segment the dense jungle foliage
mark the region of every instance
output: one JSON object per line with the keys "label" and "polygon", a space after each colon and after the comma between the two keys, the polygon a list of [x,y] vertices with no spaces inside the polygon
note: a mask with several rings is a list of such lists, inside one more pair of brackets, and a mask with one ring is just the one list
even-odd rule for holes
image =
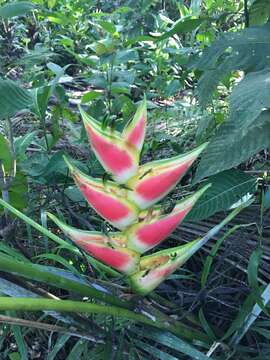
{"label": "dense jungle foliage", "polygon": [[[30,1],[0,0],[0,359],[17,360],[39,359],[54,360],[190,359],[203,360],[268,360],[270,356],[270,223],[269,219],[270,197],[269,179],[270,154],[270,0],[34,0]],[[155,251],[164,250],[187,244],[196,239],[203,245],[183,266],[163,277],[160,285],[144,296],[133,291],[128,277],[107,265],[91,252],[85,252],[56,226],[52,214],[65,223],[79,229],[98,232],[109,239],[113,226],[97,214],[87,203],[72,177],[73,165],[94,178],[100,178],[100,186],[110,186],[112,178],[98,160],[89,142],[79,109],[95,119],[92,125],[109,138],[126,131],[137,109],[145,100],[148,122],[140,163],[170,158],[190,151],[207,142],[203,151],[175,188],[161,203],[163,213],[170,213],[177,202],[206,186],[205,191],[179,226]],[[116,195],[130,192],[129,183],[118,187]],[[138,226],[152,216],[156,208],[150,209],[143,219],[139,217]],[[159,257],[152,266],[157,270],[161,261]],[[142,280],[151,272],[151,267],[143,273]],[[72,161],[72,166],[68,168],[65,157]],[[148,176],[149,168],[138,181]]]}

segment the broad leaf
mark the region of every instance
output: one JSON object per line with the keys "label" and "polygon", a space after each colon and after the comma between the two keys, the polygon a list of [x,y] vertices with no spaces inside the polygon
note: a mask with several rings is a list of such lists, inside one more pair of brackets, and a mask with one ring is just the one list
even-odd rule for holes
{"label": "broad leaf", "polygon": [[205,49],[200,57],[195,59],[191,64],[192,67],[198,69],[203,70],[204,72],[199,81],[198,86],[199,97],[201,105],[204,106],[208,103],[214,90],[220,81],[227,75],[236,70],[242,70],[246,72],[261,70],[270,65],[270,24],[268,23],[261,27],[252,27],[236,32],[230,32],[223,35],[212,44],[209,48]]}
{"label": "broad leaf", "polygon": [[0,7],[0,17],[1,17],[5,19],[11,18],[16,16],[20,16],[24,15],[35,8],[35,4],[31,3],[32,2],[20,1],[15,1],[17,2],[12,2],[4,5]]}
{"label": "broad leaf", "polygon": [[10,80],[6,80],[0,79],[0,120],[5,118],[14,116],[17,112],[25,109],[29,109],[33,104],[33,97],[29,91],[19,86],[17,83]]}
{"label": "broad leaf", "polygon": [[248,133],[243,136],[242,131],[239,130],[237,122],[227,121],[220,126],[215,136],[202,155],[202,159],[198,167],[194,181],[194,184],[203,178],[231,168],[238,165],[246,160],[253,155],[270,146],[270,111],[264,111],[256,120],[253,126],[250,126]]}
{"label": "broad leaf", "polygon": [[270,108],[270,68],[257,72],[253,72],[245,76],[243,80],[234,89],[229,99],[230,107],[230,115],[228,121],[236,123],[239,129],[242,130],[243,135],[249,130],[249,126],[253,124],[253,123],[261,112],[265,109]]}
{"label": "broad leaf", "polygon": [[207,218],[219,211],[226,210],[244,196],[249,193],[251,194],[255,192],[256,188],[256,178],[253,177],[241,171],[231,169],[233,170],[228,170],[209,178],[207,183],[213,184],[204,195],[200,198],[186,218],[186,220],[190,220],[195,221]]}

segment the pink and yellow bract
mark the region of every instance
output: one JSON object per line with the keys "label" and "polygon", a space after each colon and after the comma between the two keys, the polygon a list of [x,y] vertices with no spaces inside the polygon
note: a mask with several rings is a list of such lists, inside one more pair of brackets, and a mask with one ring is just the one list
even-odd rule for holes
{"label": "pink and yellow bract", "polygon": [[91,148],[107,173],[113,177],[114,181],[104,181],[84,174],[66,159],[71,174],[75,182],[91,207],[105,220],[120,231],[104,233],[95,231],[79,230],[64,223],[51,214],[49,216],[67,236],[86,252],[108,265],[128,276],[129,283],[135,292],[145,295],[153,290],[174,271],[188,260],[203,244],[197,240],[174,248],[163,250],[147,256],[141,255],[158,245],[175,230],[209,186],[204,187],[187,198],[177,203],[169,214],[163,214],[160,207],[153,206],[174,189],[184,175],[208,144],[203,144],[185,154],[140,165],[139,160],[145,137],[147,118],[147,104],[145,96],[134,116],[121,133],[109,127],[104,129],[98,121],[93,118],[80,108],[81,113]]}

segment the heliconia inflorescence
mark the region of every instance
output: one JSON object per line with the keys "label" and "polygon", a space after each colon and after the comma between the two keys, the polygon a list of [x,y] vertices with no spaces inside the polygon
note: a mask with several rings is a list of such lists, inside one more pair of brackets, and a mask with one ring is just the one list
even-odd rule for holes
{"label": "heliconia inflorescence", "polygon": [[206,143],[183,155],[139,165],[140,154],[143,146],[145,136],[147,117],[147,105],[145,97],[137,110],[134,117],[126,126],[121,133],[109,127],[103,128],[101,124],[80,108],[81,113],[90,144],[93,151],[106,172],[111,175],[114,181],[97,179],[83,173],[74,166],[69,160],[65,159],[73,179],[91,207],[109,223],[120,231],[103,233],[103,232],[79,230],[64,223],[51,214],[49,216],[69,238],[85,251],[99,260],[128,276],[129,282],[134,291],[144,295],[153,290],[174,271],[188,260],[203,244],[198,240],[173,248],[160,251],[151,255],[141,256],[147,251],[157,246],[169,236],[183,220],[203,193],[208,189],[208,185],[176,204],[169,213],[164,213],[161,207],[155,205],[161,200],[173,189],[205,148]]}

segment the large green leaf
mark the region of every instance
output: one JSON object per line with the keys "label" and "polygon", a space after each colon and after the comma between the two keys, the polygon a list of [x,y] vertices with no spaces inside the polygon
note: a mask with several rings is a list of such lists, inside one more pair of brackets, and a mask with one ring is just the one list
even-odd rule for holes
{"label": "large green leaf", "polygon": [[201,220],[209,217],[219,211],[226,210],[248,193],[253,194],[256,189],[256,178],[253,177],[241,171],[232,169],[220,173],[209,178],[207,183],[213,184],[198,201],[186,218],[186,220]]}
{"label": "large green leaf", "polygon": [[268,20],[270,15],[270,4],[269,0],[255,0],[250,7],[249,12],[249,21],[251,25],[261,25],[265,24]]}
{"label": "large green leaf", "polygon": [[5,19],[11,18],[16,16],[20,16],[24,15],[35,8],[35,4],[31,3],[32,2],[20,1],[15,1],[17,2],[12,2],[4,5],[0,7],[0,17],[1,17]]}
{"label": "large green leaf", "polygon": [[260,114],[252,126],[249,127],[249,131],[244,135],[241,129],[240,130],[236,121],[225,121],[219,128],[216,134],[202,155],[202,158],[197,170],[194,182],[195,183],[203,178],[231,168],[240,164],[248,159],[253,155],[270,146],[270,111],[265,111]]}
{"label": "large green leaf", "polygon": [[261,70],[270,65],[270,24],[268,23],[260,27],[252,27],[236,32],[230,32],[222,35],[208,48],[204,50],[201,56],[196,58],[191,64],[191,67],[205,71],[198,83],[199,100],[202,106],[205,106],[209,101],[215,88],[224,77],[234,71],[238,70],[242,70],[246,72]]}
{"label": "large green leaf", "polygon": [[29,109],[33,104],[33,98],[30,91],[27,90],[18,85],[17,83],[10,80],[6,80],[0,79],[0,119],[2,119],[13,116],[17,112],[25,109]]}
{"label": "large green leaf", "polygon": [[242,131],[243,135],[249,130],[249,126],[253,123],[261,112],[265,109],[270,107],[270,68],[268,68],[258,72],[253,72],[245,76],[243,80],[234,89],[229,99],[230,107],[230,115],[228,121],[236,123],[240,131]]}

